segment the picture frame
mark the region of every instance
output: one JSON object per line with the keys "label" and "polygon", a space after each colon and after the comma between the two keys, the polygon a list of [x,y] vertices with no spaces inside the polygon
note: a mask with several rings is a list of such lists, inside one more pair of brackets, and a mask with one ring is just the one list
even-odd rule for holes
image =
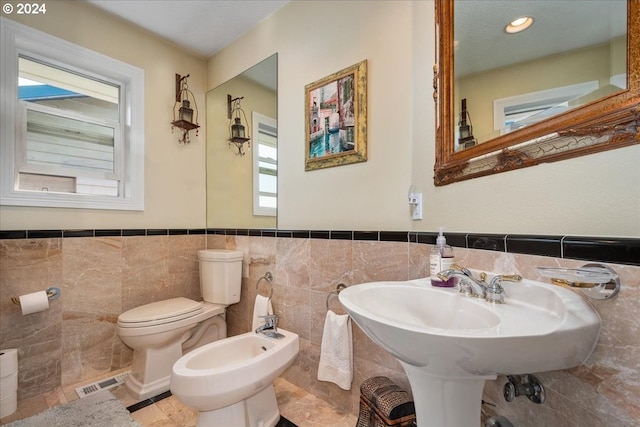
{"label": "picture frame", "polygon": [[305,158],[305,170],[308,171],[362,162],[367,161],[368,152],[367,147],[367,59],[305,86]]}

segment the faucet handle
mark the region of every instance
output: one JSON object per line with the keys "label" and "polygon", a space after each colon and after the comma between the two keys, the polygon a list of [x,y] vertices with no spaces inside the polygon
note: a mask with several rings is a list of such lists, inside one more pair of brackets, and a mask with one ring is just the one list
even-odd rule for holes
{"label": "faucet handle", "polygon": [[514,274],[512,275],[504,275],[500,276],[502,281],[519,282],[522,280],[522,276],[518,275],[519,274]]}
{"label": "faucet handle", "polygon": [[259,316],[259,318],[264,318],[265,320],[264,329],[272,329],[277,330],[278,315],[274,314],[269,315]]}
{"label": "faucet handle", "polygon": [[490,280],[489,288],[497,287],[501,288],[500,283],[503,281],[518,282],[522,280],[522,276],[521,276],[517,274],[512,274],[514,275],[498,275],[492,278],[491,282]]}
{"label": "faucet handle", "polygon": [[452,263],[449,268],[455,270],[457,270],[461,272],[465,275],[469,277],[473,277],[473,276],[469,269],[466,268],[456,263]]}
{"label": "faucet handle", "polygon": [[493,277],[489,285],[486,290],[485,300],[488,302],[497,303],[504,303],[504,299],[505,293],[503,288],[500,283],[504,281],[518,282],[522,280],[522,276],[515,274],[513,275],[500,275]]}

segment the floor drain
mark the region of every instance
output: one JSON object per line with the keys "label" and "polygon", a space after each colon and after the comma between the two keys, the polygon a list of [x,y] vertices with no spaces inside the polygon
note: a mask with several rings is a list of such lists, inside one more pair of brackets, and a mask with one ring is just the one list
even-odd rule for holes
{"label": "floor drain", "polygon": [[127,371],[112,377],[102,380],[80,387],[76,388],[76,392],[79,397],[83,398],[100,391],[112,388],[119,385],[123,384],[124,380],[131,371]]}

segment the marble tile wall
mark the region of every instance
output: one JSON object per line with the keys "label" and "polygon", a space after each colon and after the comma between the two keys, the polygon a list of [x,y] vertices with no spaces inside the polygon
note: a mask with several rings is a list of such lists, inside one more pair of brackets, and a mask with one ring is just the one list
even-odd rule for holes
{"label": "marble tile wall", "polygon": [[[103,237],[0,240],[0,348],[19,348],[19,373],[18,400],[24,399],[58,387],[82,381],[130,365],[132,352],[116,335],[115,326],[117,317],[121,312],[142,304],[177,296],[200,299],[197,250],[206,247],[205,235]],[[23,316],[19,306],[12,304],[9,298],[58,286],[63,296],[50,302],[50,310]]]}
{"label": "marble tile wall", "polygon": [[[359,386],[365,379],[375,375],[386,375],[409,391],[408,381],[400,365],[354,326],[354,379],[352,390],[346,392],[333,384],[316,380],[328,291],[333,291],[338,283],[353,284],[376,280],[404,280],[428,276],[428,256],[432,246],[423,244],[390,242],[208,235],[208,247],[239,249],[245,251],[245,266],[250,273],[249,280],[244,282],[242,301],[229,309],[229,334],[243,333],[249,329],[256,282],[268,270],[274,274],[274,310],[280,317],[280,326],[300,334],[300,353],[293,366],[284,373],[285,379],[347,411],[357,413],[359,399]],[[568,370],[536,374],[547,388],[547,402],[539,406],[522,397],[508,404],[502,396],[504,377],[486,383],[484,400],[497,404],[496,408],[485,405],[485,416],[504,415],[519,427],[537,427],[543,425],[563,427],[639,426],[640,416],[640,267],[608,264],[619,273],[623,287],[618,297],[610,301],[589,301],[602,317],[602,332],[596,349],[583,366]],[[454,248],[458,262],[467,267],[499,272],[517,272],[528,278],[545,280],[536,273],[536,266],[556,266],[575,268],[584,265],[584,261],[460,248]],[[330,309],[342,313],[338,299],[331,297]]]}
{"label": "marble tile wall", "polygon": [[[0,348],[18,347],[20,356],[19,400],[129,365],[132,353],[115,335],[115,321],[120,312],[141,304],[180,295],[199,299],[197,250],[205,247],[239,249],[245,253],[241,301],[228,309],[227,318],[229,336],[249,331],[257,280],[270,270],[274,275],[274,309],[280,316],[280,326],[300,334],[300,353],[294,364],[284,373],[285,379],[348,412],[357,413],[360,382],[374,375],[386,375],[408,390],[409,385],[401,366],[354,326],[354,380],[352,390],[345,391],[333,384],[316,380],[328,293],[340,283],[350,285],[373,280],[404,280],[427,276],[430,245],[413,243],[248,236],[203,235],[104,237],[0,240]],[[597,348],[584,365],[574,369],[538,374],[547,388],[547,403],[538,406],[522,397],[507,405],[502,396],[503,378],[486,383],[485,400],[499,405],[495,409],[487,407],[487,413],[505,415],[516,425],[523,427],[546,425],[574,427],[593,427],[606,425],[637,426],[640,412],[640,267],[609,264],[620,274],[624,288],[614,300],[591,302],[602,318],[602,332]],[[518,272],[528,278],[538,279],[535,266],[579,267],[583,261],[460,248],[455,248],[456,259],[466,267],[503,272]],[[22,317],[19,307],[10,303],[11,297],[43,289],[51,286],[62,287],[62,298],[52,302],[49,311]],[[334,296],[329,300],[331,310],[342,312],[339,301]],[[259,292],[268,292],[262,281]]]}

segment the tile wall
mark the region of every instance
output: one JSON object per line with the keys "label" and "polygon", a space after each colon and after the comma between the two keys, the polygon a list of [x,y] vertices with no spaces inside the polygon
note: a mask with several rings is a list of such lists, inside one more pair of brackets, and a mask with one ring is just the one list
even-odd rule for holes
{"label": "tile wall", "polygon": [[[67,238],[39,238],[0,240],[0,348],[19,348],[19,376],[18,399],[28,398],[61,385],[69,385],[131,364],[132,351],[121,342],[115,332],[116,317],[124,311],[142,304],[178,296],[200,299],[197,250],[206,247],[206,235],[198,235],[134,236],[129,237],[115,236]],[[19,306],[12,303],[10,298],[42,290],[55,286],[61,289],[61,297],[50,302],[50,310],[23,316]]]}
{"label": "tile wall", "polygon": [[[331,383],[316,381],[327,296],[339,283],[352,284],[376,280],[405,280],[428,275],[428,255],[435,236],[429,233],[240,230],[176,230],[95,230],[85,231],[0,232],[0,348],[19,348],[19,400],[131,364],[131,352],[115,335],[115,322],[119,313],[135,306],[175,296],[199,299],[197,250],[205,247],[239,249],[245,253],[242,300],[228,309],[227,319],[229,336],[249,331],[257,280],[270,270],[274,275],[274,309],[280,316],[280,326],[300,334],[300,355],[283,376],[289,381],[346,410],[357,413],[360,382],[373,375],[386,375],[408,390],[409,386],[401,366],[354,327],[354,383],[351,391],[344,391]],[[591,302],[602,318],[602,332],[595,352],[580,368],[538,374],[547,389],[547,403],[539,406],[521,397],[508,405],[502,397],[503,377],[487,383],[484,399],[499,406],[486,412],[506,415],[514,424],[523,427],[544,425],[585,427],[606,425],[637,426],[640,419],[640,260],[638,239],[586,239],[563,236],[487,236],[457,234],[448,236],[459,262],[467,267],[499,272],[518,272],[528,278],[539,279],[535,266],[581,267],[587,258],[604,260],[619,273],[624,288],[614,300]],[[62,298],[51,303],[48,311],[24,316],[9,298],[51,286],[62,288]],[[334,296],[329,299],[330,309],[341,312],[339,301]],[[259,292],[267,292],[262,281]]]}

